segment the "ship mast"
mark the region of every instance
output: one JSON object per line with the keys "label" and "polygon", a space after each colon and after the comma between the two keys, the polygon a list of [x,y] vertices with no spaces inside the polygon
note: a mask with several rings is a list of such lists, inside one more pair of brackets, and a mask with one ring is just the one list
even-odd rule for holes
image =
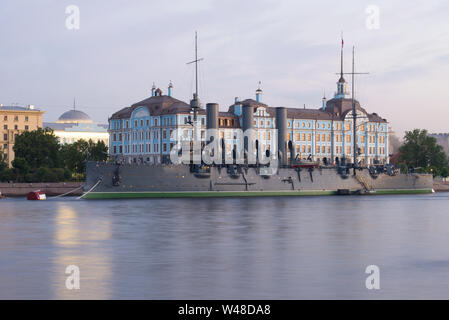
{"label": "ship mast", "polygon": [[200,104],[198,96],[198,62],[203,60],[203,58],[198,58],[197,36],[197,33],[195,30],[195,60],[189,62],[186,64],[190,64],[195,63],[195,93],[193,94],[193,98],[190,102],[190,105],[192,109],[194,114],[194,118],[193,121],[196,122],[197,120],[198,109],[200,106]]}
{"label": "ship mast", "polygon": [[354,176],[356,174],[357,160],[357,150],[358,152],[357,143],[357,139],[356,135],[357,131],[357,127],[356,123],[357,119],[357,113],[355,101],[355,75],[368,74],[370,73],[362,72],[355,72],[355,48],[353,45],[352,54],[352,72],[346,73],[341,72],[342,76],[344,74],[350,74],[351,76],[352,86],[351,91],[352,89],[352,95],[351,99],[352,103],[353,125],[353,172]]}

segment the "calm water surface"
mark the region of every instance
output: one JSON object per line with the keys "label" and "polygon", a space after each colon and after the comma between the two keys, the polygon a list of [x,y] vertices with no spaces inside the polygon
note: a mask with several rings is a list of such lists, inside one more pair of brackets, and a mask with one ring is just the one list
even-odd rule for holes
{"label": "calm water surface", "polygon": [[[406,196],[364,196],[227,199],[169,199],[96,201],[65,199],[32,202],[21,199],[0,199],[0,299],[53,299],[248,299],[369,298],[449,298],[449,192],[430,195]],[[81,290],[68,290],[65,286],[66,277],[65,268],[69,265],[79,265],[81,276]],[[365,267],[373,264],[380,267],[380,290],[367,290],[365,286]]]}

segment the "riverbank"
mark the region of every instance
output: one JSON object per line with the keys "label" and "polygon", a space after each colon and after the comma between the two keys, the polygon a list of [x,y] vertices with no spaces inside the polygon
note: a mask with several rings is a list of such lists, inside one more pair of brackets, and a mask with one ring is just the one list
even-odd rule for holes
{"label": "riverbank", "polygon": [[29,192],[37,190],[41,190],[48,196],[54,196],[63,194],[71,191],[77,189],[69,195],[76,196],[81,195],[83,191],[80,187],[84,185],[84,182],[59,182],[57,183],[0,183],[0,191],[3,196],[12,197],[26,196]]}
{"label": "riverbank", "polygon": [[449,191],[449,181],[446,181],[434,180],[433,186],[434,184],[434,189],[436,192],[443,191]]}

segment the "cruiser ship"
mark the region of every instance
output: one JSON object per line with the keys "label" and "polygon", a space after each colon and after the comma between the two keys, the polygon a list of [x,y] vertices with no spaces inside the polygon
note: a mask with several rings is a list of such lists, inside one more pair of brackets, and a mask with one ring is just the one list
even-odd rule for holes
{"label": "cruiser ship", "polygon": [[[348,95],[343,69],[343,44],[342,40],[340,77],[337,83],[337,91],[332,99],[323,98],[321,108],[297,108],[271,107],[262,102],[262,90],[259,83],[255,99],[235,100],[226,112],[220,112],[218,104],[209,102],[202,109],[198,96],[198,77],[196,77],[196,90],[189,104],[173,97],[173,83],[169,84],[167,96],[153,85],[150,97],[116,112],[109,118],[110,152],[111,162],[87,162],[84,199],[175,197],[235,197],[370,194],[429,193],[433,191],[433,176],[428,174],[401,173],[389,163],[388,150],[388,122],[375,113],[368,113],[354,97],[354,50],[353,58],[352,79],[352,95]],[[195,69],[196,75],[199,61],[195,45]]]}

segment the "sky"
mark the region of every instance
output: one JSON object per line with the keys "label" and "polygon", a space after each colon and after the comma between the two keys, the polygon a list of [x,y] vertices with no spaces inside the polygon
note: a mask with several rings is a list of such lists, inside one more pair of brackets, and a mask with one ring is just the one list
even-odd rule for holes
{"label": "sky", "polygon": [[[375,112],[387,119],[395,132],[401,136],[405,131],[420,128],[435,132],[449,132],[449,108],[446,101],[449,81],[449,0],[430,0],[412,4],[408,1],[351,1],[291,1],[275,0],[242,1],[170,0],[161,1],[143,0],[124,1],[76,0],[1,0],[0,5],[1,26],[0,31],[0,103],[7,105],[14,103],[24,106],[31,104],[45,111],[44,122],[54,121],[64,112],[72,108],[76,97],[76,108],[89,114],[95,122],[105,123],[115,111],[149,97],[153,82],[166,93],[169,81],[174,84],[173,97],[188,102],[194,90],[194,66],[185,64],[194,58],[194,33],[198,32],[199,57],[205,58],[199,65],[199,95],[202,103],[217,102],[225,112],[236,96],[241,99],[254,98],[260,80],[263,91],[262,101],[272,106],[319,108],[324,93],[330,99],[336,90],[340,59],[341,33],[344,38],[344,69],[350,73],[352,46],[355,46],[356,71],[370,74],[356,76],[355,97],[368,112]],[[66,8],[73,4],[79,9],[79,29],[67,27],[67,21],[72,22],[72,12],[66,13]]]}

